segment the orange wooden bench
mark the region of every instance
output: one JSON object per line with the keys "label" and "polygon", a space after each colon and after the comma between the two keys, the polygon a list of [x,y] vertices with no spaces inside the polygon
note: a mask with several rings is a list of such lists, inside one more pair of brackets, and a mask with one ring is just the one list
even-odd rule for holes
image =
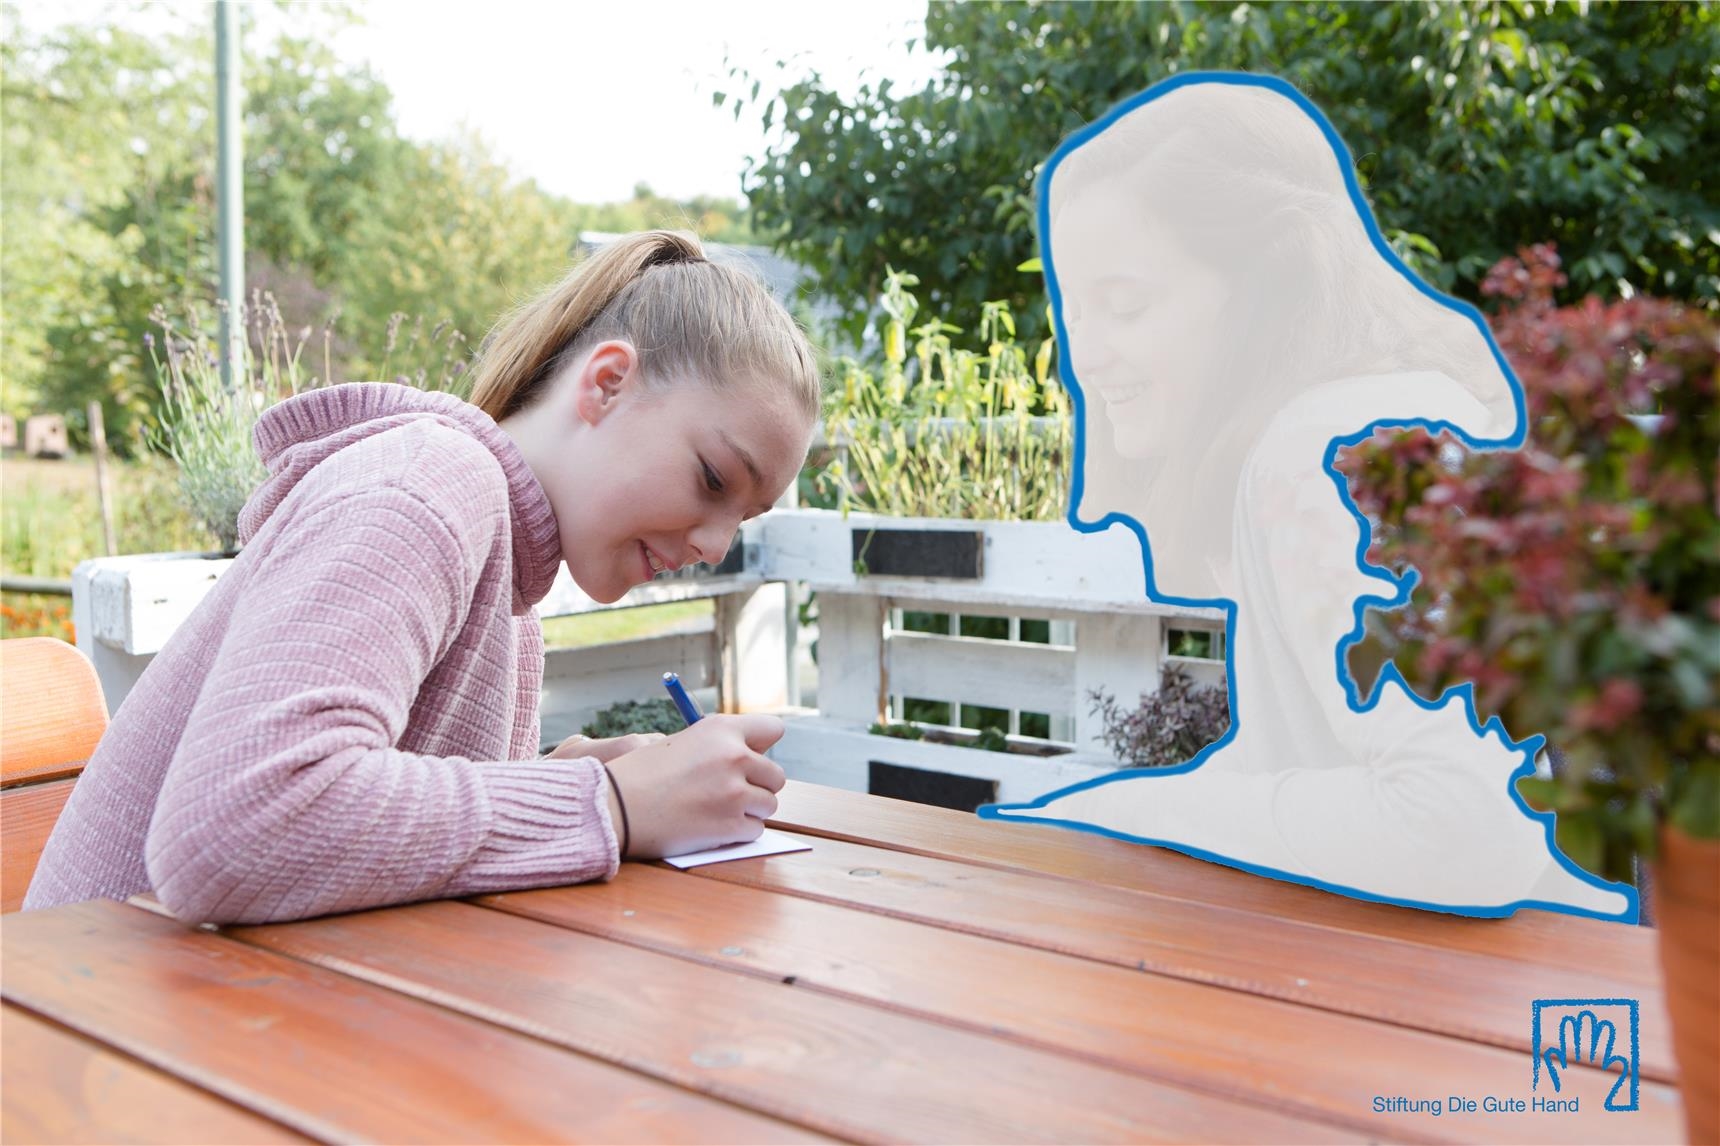
{"label": "orange wooden bench", "polygon": [[81,770],[107,728],[108,718],[101,687],[93,666],[74,646],[52,638],[19,638],[0,641],[0,862],[0,913],[19,909],[48,837]]}

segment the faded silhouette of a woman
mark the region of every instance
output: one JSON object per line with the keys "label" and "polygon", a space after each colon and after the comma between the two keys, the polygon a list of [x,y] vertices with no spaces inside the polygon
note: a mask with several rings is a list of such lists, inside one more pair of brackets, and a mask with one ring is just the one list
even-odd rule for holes
{"label": "faded silhouette of a woman", "polygon": [[1397,583],[1358,562],[1363,527],[1327,465],[1334,441],[1383,422],[1450,427],[1474,445],[1503,445],[1519,433],[1519,395],[1478,318],[1427,290],[1382,252],[1345,177],[1348,159],[1312,109],[1276,80],[1235,76],[1187,78],[1145,93],[1065,146],[1046,169],[1042,246],[1067,353],[1065,376],[1079,393],[1082,468],[1072,519],[1080,528],[1139,526],[1152,597],[1232,608],[1229,650],[1233,728],[1227,738],[1179,768],[1127,770],[1023,804],[985,809],[996,819],[1047,821],[1118,835],[1354,895],[1472,914],[1504,914],[1526,905],[1619,918],[1635,917],[1634,891],[1583,874],[1553,849],[1549,821],[1522,806],[1511,785],[1529,757],[1495,728],[1483,734],[1462,696],[1434,705],[1414,696],[1390,669],[1364,707],[1341,675],[1340,643],[1355,629],[1359,599],[1392,597]]}

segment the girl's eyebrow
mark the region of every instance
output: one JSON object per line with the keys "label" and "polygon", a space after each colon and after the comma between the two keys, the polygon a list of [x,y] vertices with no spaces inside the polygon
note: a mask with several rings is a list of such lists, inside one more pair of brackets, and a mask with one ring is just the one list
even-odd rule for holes
{"label": "girl's eyebrow", "polygon": [[[738,457],[750,476],[754,490],[762,488],[764,483],[759,469],[751,454],[724,430],[718,429],[717,434],[721,441]],[[773,507],[765,503],[758,508],[758,514],[766,513]]]}
{"label": "girl's eyebrow", "polygon": [[755,487],[762,486],[763,482],[760,470],[750,453],[746,450],[725,431],[719,429],[717,433],[722,442],[738,457],[750,476]]}

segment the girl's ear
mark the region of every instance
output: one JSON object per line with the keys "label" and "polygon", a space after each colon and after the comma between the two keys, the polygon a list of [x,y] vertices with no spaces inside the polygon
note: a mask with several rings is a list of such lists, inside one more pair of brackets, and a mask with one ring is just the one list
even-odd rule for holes
{"label": "girl's ear", "polygon": [[616,407],[621,396],[639,385],[638,353],[632,344],[623,340],[609,340],[596,345],[576,369],[573,379],[575,413],[582,422],[594,426]]}

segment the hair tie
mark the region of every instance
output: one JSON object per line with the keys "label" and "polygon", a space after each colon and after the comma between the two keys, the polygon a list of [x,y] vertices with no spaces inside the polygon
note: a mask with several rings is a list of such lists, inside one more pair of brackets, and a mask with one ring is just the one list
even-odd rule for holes
{"label": "hair tie", "polygon": [[606,774],[610,788],[614,792],[621,815],[622,841],[618,858],[625,860],[630,844],[630,826],[626,806],[620,790],[608,765],[600,761],[600,766]]}

